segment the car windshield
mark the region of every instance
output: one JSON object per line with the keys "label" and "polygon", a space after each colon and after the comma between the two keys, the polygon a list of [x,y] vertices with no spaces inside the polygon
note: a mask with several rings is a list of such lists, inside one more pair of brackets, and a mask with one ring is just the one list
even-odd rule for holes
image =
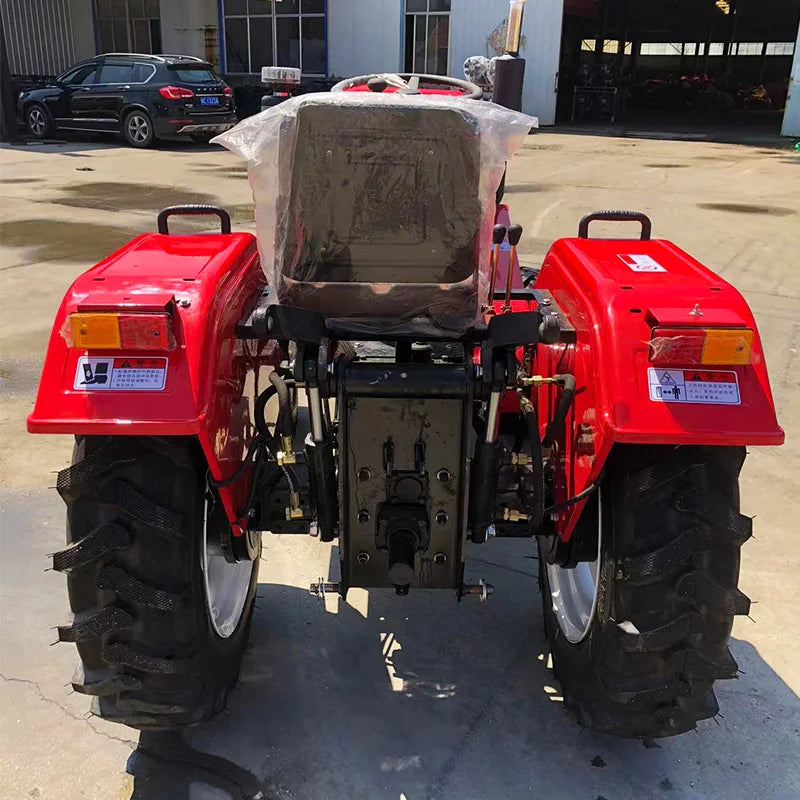
{"label": "car windshield", "polygon": [[172,68],[179,81],[190,83],[208,83],[212,82],[216,83],[222,80],[212,69],[204,67],[182,67],[178,68]]}

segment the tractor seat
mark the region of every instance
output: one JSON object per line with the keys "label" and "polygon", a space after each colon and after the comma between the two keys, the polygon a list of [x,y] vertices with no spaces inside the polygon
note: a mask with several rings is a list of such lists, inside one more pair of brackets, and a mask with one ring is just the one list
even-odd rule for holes
{"label": "tractor seat", "polygon": [[383,319],[423,318],[449,328],[469,328],[479,317],[478,292],[479,243],[482,220],[480,197],[480,141],[477,119],[457,108],[391,103],[342,104],[316,97],[298,108],[294,137],[287,137],[294,153],[282,159],[282,186],[290,187],[285,201],[279,203],[278,229],[285,236],[279,258],[278,302],[335,317]]}

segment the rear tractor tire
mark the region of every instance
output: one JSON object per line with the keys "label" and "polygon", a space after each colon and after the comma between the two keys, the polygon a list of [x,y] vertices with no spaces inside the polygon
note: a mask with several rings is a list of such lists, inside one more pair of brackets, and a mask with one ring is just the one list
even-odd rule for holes
{"label": "rear tractor tire", "polygon": [[72,466],[58,473],[57,489],[67,504],[67,547],[53,556],[53,569],[67,574],[72,619],[57,629],[60,641],[76,643],[81,662],[72,683],[74,690],[92,696],[92,711],[100,717],[143,730],[163,730],[199,723],[220,711],[237,679],[249,632],[257,585],[258,559],[232,564],[225,561],[219,542],[228,523],[220,503],[206,486],[206,465],[197,441],[188,437],[77,437]]}
{"label": "rear tractor tire", "polygon": [[719,707],[713,690],[714,680],[736,678],[739,667],[727,647],[735,614],[747,615],[751,601],[737,589],[741,545],[752,535],[752,520],[739,513],[738,477],[745,455],[744,447],[666,446],[615,446],[601,484],[585,508],[582,535],[594,535],[599,558],[568,570],[545,562],[545,547],[540,545],[540,581],[542,589],[545,631],[566,707],[575,713],[581,726],[622,737],[653,738],[675,735],[694,729],[698,721],[716,716]]}

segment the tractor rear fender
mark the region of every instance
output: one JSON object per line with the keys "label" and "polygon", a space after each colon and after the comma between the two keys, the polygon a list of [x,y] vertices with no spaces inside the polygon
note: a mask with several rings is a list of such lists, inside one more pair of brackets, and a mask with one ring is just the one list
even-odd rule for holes
{"label": "tractor rear fender", "polygon": [[[258,372],[270,361],[265,343],[236,339],[235,327],[264,282],[254,237],[247,233],[204,235],[147,234],[138,237],[77,278],[61,303],[50,338],[35,406],[27,421],[29,432],[82,435],[196,436],[206,457],[212,477],[219,480],[232,476],[253,436],[252,404],[259,388],[263,388],[265,375]],[[75,340],[70,314],[123,313],[148,321],[150,313],[168,317],[169,343],[139,350],[128,346],[130,338],[117,349],[88,349]],[[249,475],[219,491],[230,522],[241,526]]]}
{"label": "tractor rear fender", "polygon": [[[556,476],[555,503],[572,498],[597,481],[614,443],[694,445],[780,445],[785,435],[777,423],[763,351],[753,315],[739,291],[670,242],[576,238],[555,241],[546,257],[535,288],[548,290],[576,330],[575,344],[539,345],[534,372],[547,376],[571,372],[578,383],[569,417],[556,445],[564,469]],[[664,365],[650,361],[663,342],[652,338],[664,331],[698,337],[703,330],[716,328],[752,330],[752,348],[746,364],[731,365],[719,353],[714,363],[698,363],[699,357]],[[555,408],[561,389],[547,384],[534,391],[542,433]],[[559,513],[556,526],[562,539],[568,539],[586,501],[570,506]]]}

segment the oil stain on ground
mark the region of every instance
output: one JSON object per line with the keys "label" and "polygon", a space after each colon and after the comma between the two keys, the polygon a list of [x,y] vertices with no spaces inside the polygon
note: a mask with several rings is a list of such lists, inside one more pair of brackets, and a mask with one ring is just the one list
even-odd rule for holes
{"label": "oil stain on ground", "polygon": [[797,213],[795,209],[775,206],[766,206],[742,204],[730,203],[698,203],[697,207],[706,210],[745,214],[758,214],[780,216],[787,216]]}
{"label": "oil stain on ground", "polygon": [[531,192],[537,192],[549,190],[551,187],[545,184],[529,183],[516,183],[516,184],[505,185],[504,193],[507,194]]}
{"label": "oil stain on ground", "polygon": [[671,169],[685,168],[691,165],[686,164],[670,163],[645,163],[643,166],[650,168]]}
{"label": "oil stain on ground", "polygon": [[[51,201],[59,204],[73,207],[117,211],[140,211],[156,213],[167,206],[187,204],[199,204],[220,206],[228,210],[235,223],[253,222],[253,204],[224,205],[216,196],[207,193],[187,190],[176,187],[103,182],[84,183],[63,188],[66,195]],[[170,225],[179,232],[182,228],[190,232],[211,228],[207,218],[200,218],[182,219]],[[155,218],[151,228],[155,231]]]}
{"label": "oil stain on ground", "polygon": [[223,166],[216,165],[212,167],[205,165],[200,165],[201,169],[194,169],[195,172],[206,173],[217,173],[219,174],[237,178],[247,178],[248,172],[247,167],[243,165]]}
{"label": "oil stain on ground", "polygon": [[73,207],[108,210],[140,211],[151,211],[156,212],[170,205],[187,204],[216,204],[218,199],[214,196],[206,193],[182,189],[178,187],[109,182],[89,182],[62,187],[65,195],[52,201],[58,204]]}
{"label": "oil stain on ground", "polygon": [[140,232],[128,228],[92,223],[69,222],[58,220],[26,219],[6,223],[1,226],[0,238],[4,247],[23,248],[32,248],[29,263],[41,261],[72,259],[79,258],[88,262],[95,262],[122,246]]}
{"label": "oil stain on ground", "polygon": [[0,179],[0,184],[9,185],[24,184],[28,184],[33,183],[40,182],[44,179],[38,178],[25,178],[22,177],[18,178],[6,178]]}

